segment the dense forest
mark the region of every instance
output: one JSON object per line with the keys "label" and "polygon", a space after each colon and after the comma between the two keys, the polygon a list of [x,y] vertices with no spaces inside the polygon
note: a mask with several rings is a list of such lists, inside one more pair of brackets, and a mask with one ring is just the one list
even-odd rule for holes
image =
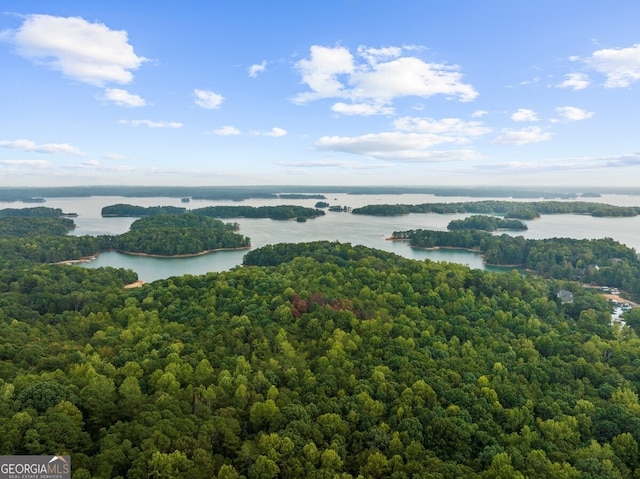
{"label": "dense forest", "polygon": [[55,236],[63,236],[76,226],[74,222],[71,218],[53,217],[27,217],[23,216],[9,217],[4,217],[0,216],[0,238],[11,237],[27,237],[39,234],[43,234]]}
{"label": "dense forest", "polygon": [[[262,206],[258,207],[248,206],[212,206],[194,209],[189,211],[191,214],[216,218],[269,218],[277,220],[287,220],[301,218],[314,218],[326,214],[322,210],[293,205],[279,205],[277,206]],[[186,208],[166,206],[144,207],[127,204],[118,204],[103,207],[101,213],[102,217],[139,217],[159,215],[188,213]]]}
{"label": "dense forest", "polygon": [[602,239],[582,240],[567,238],[556,238],[539,240],[527,239],[520,236],[494,235],[486,232],[473,230],[453,231],[418,230],[397,231],[392,234],[392,239],[409,241],[411,246],[421,248],[451,247],[476,250],[482,253],[486,262],[495,265],[521,266],[535,273],[548,278],[577,280],[598,285],[606,285],[622,288],[638,300],[640,293],[640,260],[636,251],[609,238]]}
{"label": "dense forest", "polygon": [[246,248],[250,247],[250,239],[237,233],[239,227],[237,223],[224,223],[219,220],[201,215],[182,213],[145,216],[133,222],[129,231],[121,235],[79,236],[67,236],[68,231],[75,227],[74,221],[68,217],[43,215],[39,209],[33,216],[3,216],[0,209],[0,256],[4,259],[11,260],[45,262],[63,262],[95,255],[104,250],[117,250],[127,253],[146,254],[168,256],[201,254],[213,250]]}
{"label": "dense forest", "polygon": [[238,229],[238,224],[226,224],[219,220],[196,214],[178,214],[176,215],[161,215],[144,217],[135,221],[128,232],[112,238],[111,248],[132,253],[139,253],[168,256],[198,254],[203,252],[221,249],[244,248],[249,247],[251,240],[234,232]]}
{"label": "dense forest", "polygon": [[473,229],[491,232],[501,229],[518,230],[527,230],[528,228],[525,224],[518,220],[514,219],[510,219],[493,216],[481,215],[473,215],[464,219],[451,221],[447,227],[448,230],[455,231],[469,229]]}
{"label": "dense forest", "polygon": [[72,214],[65,213],[59,208],[52,208],[40,206],[41,207],[19,208],[5,208],[0,210],[0,218],[27,217],[32,218],[41,217],[56,218],[67,215],[68,216]]}
{"label": "dense forest", "polygon": [[286,220],[298,218],[302,218],[309,219],[325,215],[325,212],[319,209],[292,205],[280,205],[276,206],[261,206],[257,207],[247,206],[212,206],[195,209],[192,213],[217,218],[237,218],[241,217],[248,218],[270,218],[276,220]]}
{"label": "dense forest", "polygon": [[[243,266],[226,272],[174,277],[127,290],[124,286],[138,279],[130,270],[50,264],[63,250],[67,260],[137,232],[180,230],[188,236],[207,231],[234,235],[237,225],[194,214],[146,216],[134,222],[130,232],[120,237],[69,237],[60,231],[47,235],[48,224],[39,222],[66,218],[32,218],[33,228],[0,230],[0,454],[70,454],[74,478],[331,479],[475,479],[508,478],[631,479],[639,477],[640,407],[640,312],[630,311],[627,326],[611,325],[611,305],[597,291],[562,277],[560,268],[549,276],[473,270],[461,265],[411,260],[387,252],[335,242],[272,245],[247,252]],[[540,265],[599,264],[599,271],[629,272],[638,281],[636,252],[610,240],[581,241],[556,239],[526,245],[527,257],[537,250]],[[478,230],[435,232],[452,241],[504,239]],[[421,231],[394,233],[397,238],[419,241]],[[564,304],[556,296],[561,289],[573,292],[573,302]]]}
{"label": "dense forest", "polygon": [[404,215],[412,213],[428,213],[449,214],[464,213],[504,215],[508,218],[527,219],[533,219],[543,214],[577,214],[590,215],[596,217],[628,217],[637,216],[640,212],[640,207],[628,207],[609,205],[601,203],[570,201],[563,202],[557,201],[521,202],[508,201],[486,200],[474,202],[428,203],[415,205],[391,204],[382,204],[368,205],[353,209],[352,214],[384,216],[391,216]]}
{"label": "dense forest", "polygon": [[184,213],[187,211],[185,207],[162,206],[145,207],[136,205],[126,204],[116,204],[103,207],[101,211],[101,216],[106,217],[139,217],[166,214],[179,214]]}

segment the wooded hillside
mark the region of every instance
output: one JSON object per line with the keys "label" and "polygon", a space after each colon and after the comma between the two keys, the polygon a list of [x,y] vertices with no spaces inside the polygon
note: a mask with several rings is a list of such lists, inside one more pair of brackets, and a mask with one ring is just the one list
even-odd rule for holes
{"label": "wooded hillside", "polygon": [[[275,245],[248,253],[245,266],[223,273],[177,277],[125,291],[126,272],[55,265],[15,266],[3,262],[0,288],[0,454],[71,454],[74,478],[371,478],[638,478],[640,343],[634,331],[612,329],[608,301],[577,284],[512,273],[490,273],[453,264],[408,260],[392,254],[346,244],[321,242],[292,245]],[[574,291],[574,303],[562,305],[555,295],[560,288]]]}

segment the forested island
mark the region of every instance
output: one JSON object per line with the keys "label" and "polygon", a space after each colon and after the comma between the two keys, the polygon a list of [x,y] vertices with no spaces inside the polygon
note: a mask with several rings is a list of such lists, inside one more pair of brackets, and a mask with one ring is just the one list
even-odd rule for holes
{"label": "forested island", "polygon": [[234,232],[239,228],[237,224],[226,224],[219,220],[196,214],[183,214],[181,215],[160,215],[144,217],[135,221],[128,232],[121,235],[110,237],[111,249],[132,253],[166,256],[178,256],[198,254],[214,250],[248,248],[251,240]]}
{"label": "forested island", "polygon": [[129,231],[121,235],[109,235],[72,237],[67,235],[69,230],[75,226],[72,218],[62,217],[60,212],[52,209],[50,216],[39,210],[37,215],[27,216],[3,216],[4,210],[0,210],[0,254],[7,258],[25,259],[40,262],[63,262],[93,256],[104,250],[117,250],[125,253],[164,256],[179,256],[200,254],[221,249],[234,249],[249,248],[251,239],[236,233],[239,228],[238,223],[224,223],[219,220],[205,216],[185,213],[175,214],[159,214],[143,217],[133,222]]}
{"label": "forested island", "polygon": [[316,208],[310,208],[293,205],[281,205],[277,206],[261,206],[257,207],[245,206],[211,206],[196,209],[192,211],[195,214],[218,218],[237,218],[241,217],[248,218],[270,218],[276,220],[287,220],[299,218],[310,219],[325,215],[325,212]]}
{"label": "forested island", "polygon": [[322,194],[311,194],[291,193],[280,193],[277,198],[284,199],[315,199],[322,200],[326,199],[326,196]]}
{"label": "forested island", "polygon": [[138,217],[168,214],[179,214],[186,213],[187,209],[183,207],[165,206],[156,206],[146,207],[128,204],[116,204],[114,205],[109,205],[102,208],[101,213],[101,217]]}
{"label": "forested island", "polygon": [[[300,218],[309,219],[325,215],[324,211],[318,209],[292,205],[264,206],[257,207],[251,206],[226,206],[212,206],[188,210],[191,214],[216,218],[269,218],[277,220],[287,220]],[[103,207],[101,213],[102,217],[138,217],[169,214],[178,214],[187,212],[186,208],[167,206],[145,207],[127,204],[117,204]]]}
{"label": "forested island", "polygon": [[609,205],[601,203],[570,201],[564,202],[556,201],[522,202],[487,200],[486,201],[441,203],[429,203],[413,205],[394,204],[396,205],[384,204],[368,205],[351,210],[353,214],[384,216],[391,216],[404,215],[412,213],[430,213],[447,214],[466,213],[503,215],[508,218],[523,219],[533,219],[543,214],[575,214],[590,215],[596,217],[630,217],[637,216],[640,212],[640,207],[628,207]]}
{"label": "forested island", "polygon": [[[517,251],[540,268],[537,274],[483,271],[456,264],[413,260],[362,246],[327,241],[271,245],[247,252],[242,266],[225,272],[174,277],[125,290],[138,277],[131,270],[51,264],[58,259],[81,258],[119,240],[145,252],[163,243],[183,244],[217,235],[236,235],[237,225],[190,213],[149,215],[136,220],[128,233],[118,236],[67,236],[70,220],[53,214],[40,216],[4,218],[0,223],[0,454],[69,454],[74,478],[339,479],[468,479],[509,478],[632,479],[639,476],[640,408],[640,308],[624,314],[626,325],[611,325],[611,304],[595,289],[582,287],[588,279],[638,292],[638,258],[634,250],[613,241],[556,239],[537,242],[473,230],[449,232],[399,231],[392,236],[425,246],[431,241],[463,247],[477,246],[506,256]],[[559,291],[570,291],[573,301],[565,303],[558,298]]]}
{"label": "forested island", "polygon": [[447,227],[448,230],[455,231],[469,229],[481,230],[483,231],[492,232],[499,229],[518,230],[527,230],[528,228],[525,224],[518,220],[512,219],[507,219],[494,216],[480,215],[473,215],[464,219],[451,221]]}

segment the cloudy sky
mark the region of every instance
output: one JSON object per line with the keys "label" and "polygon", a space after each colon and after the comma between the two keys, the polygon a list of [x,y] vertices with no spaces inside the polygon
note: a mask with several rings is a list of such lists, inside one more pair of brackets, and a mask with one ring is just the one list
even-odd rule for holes
{"label": "cloudy sky", "polygon": [[640,3],[636,0],[562,0],[512,1],[376,0],[180,2],[161,0],[150,2],[23,1],[4,0],[0,20],[0,186],[121,184],[172,185],[480,185],[576,185],[639,186],[640,174]]}

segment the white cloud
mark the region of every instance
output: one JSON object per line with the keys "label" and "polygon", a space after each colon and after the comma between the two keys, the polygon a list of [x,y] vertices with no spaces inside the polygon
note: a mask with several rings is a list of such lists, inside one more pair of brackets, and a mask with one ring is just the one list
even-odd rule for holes
{"label": "white cloud", "polygon": [[385,47],[377,49],[363,46],[359,46],[357,50],[358,55],[365,59],[368,63],[373,64],[377,63],[382,60],[386,60],[401,57],[403,49],[400,47]]}
{"label": "white cloud", "polygon": [[480,118],[489,114],[488,113],[486,110],[475,110],[471,115],[472,118]]}
{"label": "white cloud", "polygon": [[121,124],[133,126],[146,126],[150,128],[180,128],[184,125],[179,122],[156,121],[148,120],[120,120],[119,123]]}
{"label": "white cloud", "polygon": [[471,168],[478,170],[489,171],[496,174],[521,173],[542,173],[546,174],[551,173],[591,170],[597,170],[628,167],[636,167],[640,166],[640,154],[636,153],[627,154],[612,156],[595,157],[559,158],[545,161],[527,162],[507,162],[475,165]]}
{"label": "white cloud", "polygon": [[616,88],[627,87],[632,83],[640,79],[640,44],[636,44],[631,47],[615,49],[604,49],[596,51],[586,61],[588,65],[596,71],[605,75],[607,79],[605,83],[605,87],[610,88]]}
{"label": "white cloud", "polygon": [[358,115],[362,116],[381,115],[390,115],[394,113],[394,109],[379,103],[375,104],[371,103],[357,103],[347,104],[343,102],[339,102],[332,105],[331,110],[344,115]]}
{"label": "white cloud", "polygon": [[146,105],[146,101],[141,97],[137,95],[129,93],[127,90],[121,89],[111,88],[105,89],[104,97],[105,99],[114,103],[119,106],[134,107],[141,107]]}
{"label": "white cloud", "polygon": [[506,129],[502,131],[502,133],[492,142],[498,144],[505,144],[522,145],[530,143],[546,141],[550,140],[552,136],[550,133],[543,130],[539,127],[529,127],[518,130],[512,130]]}
{"label": "white cloud", "polygon": [[275,127],[270,130],[265,132],[257,131],[259,130],[252,130],[248,133],[253,136],[260,136],[281,137],[287,135],[288,132],[281,128]]}
{"label": "white cloud", "polygon": [[571,73],[564,75],[565,80],[557,85],[558,88],[571,88],[575,91],[584,89],[589,86],[590,82],[588,75],[583,73]]}
{"label": "white cloud", "polygon": [[2,147],[24,151],[52,154],[67,154],[77,156],[82,156],[85,154],[77,148],[67,144],[56,144],[52,143],[46,144],[37,144],[30,140],[23,140],[18,140],[8,141],[6,140],[0,141],[0,146]]}
{"label": "white cloud", "polygon": [[512,120],[518,122],[532,122],[539,121],[538,115],[535,111],[528,109],[520,108],[510,116]]}
{"label": "white cloud", "polygon": [[316,143],[317,148],[335,151],[363,155],[382,160],[433,162],[440,161],[454,161],[474,159],[479,158],[479,154],[471,149],[457,149],[438,151],[431,150],[433,147],[446,144],[464,144],[469,143],[471,138],[490,133],[490,129],[483,126],[481,122],[467,122],[454,118],[447,118],[440,120],[427,118],[405,117],[397,119],[394,124],[395,131],[368,134],[354,137],[326,136],[319,139]]}
{"label": "white cloud", "polygon": [[47,169],[53,167],[52,163],[46,160],[0,160],[0,166],[13,167],[23,168],[42,169]]}
{"label": "white cloud", "polygon": [[356,106],[349,108],[345,103],[338,107],[349,114],[354,114],[360,110],[365,114],[371,114],[371,108],[362,108],[363,104],[384,106],[390,104],[395,98],[408,96],[429,97],[436,95],[443,95],[463,101],[472,101],[478,94],[472,86],[463,82],[457,65],[450,66],[440,63],[428,63],[418,58],[409,56],[401,56],[406,47],[389,47],[378,49],[359,47],[357,51],[359,62],[346,47],[326,47],[315,45],[310,48],[310,58],[299,61],[296,65],[304,83],[311,90],[298,94],[293,101],[300,104],[324,98],[341,98],[349,100]]}
{"label": "white cloud", "polygon": [[214,134],[221,136],[228,136],[239,135],[241,134],[240,130],[235,127],[226,125],[222,127],[213,131]]}
{"label": "white cloud", "polygon": [[342,97],[346,95],[343,89],[343,84],[337,79],[338,75],[349,74],[354,71],[354,64],[353,57],[349,50],[343,47],[338,47],[332,48],[313,45],[310,49],[311,57],[309,60],[305,59],[299,61],[296,66],[302,77],[302,81],[310,87],[313,92],[308,92],[297,95],[295,101],[299,103],[303,103],[321,98]]}
{"label": "white cloud", "polygon": [[205,90],[195,89],[194,94],[196,98],[195,103],[199,106],[206,109],[219,109],[224,99],[223,96],[212,91]]}
{"label": "white cloud", "polygon": [[473,159],[477,159],[481,156],[476,152],[470,149],[432,150],[432,147],[449,142],[444,138],[435,135],[420,133],[407,133],[397,131],[393,132],[372,133],[355,137],[325,136],[316,141],[316,146],[321,149],[368,156],[377,160],[411,162],[424,162],[457,161]]}
{"label": "white cloud", "polygon": [[122,161],[126,160],[126,156],[116,153],[105,153],[102,157],[108,160],[115,161]]}
{"label": "white cloud", "polygon": [[5,36],[14,44],[18,54],[36,63],[61,72],[68,77],[82,82],[100,86],[110,82],[125,84],[133,79],[132,71],[140,67],[147,59],[135,54],[133,47],[128,42],[127,32],[112,30],[100,23],[91,23],[79,17],[59,17],[47,15],[35,14],[26,16],[22,25],[16,30],[5,32]]}
{"label": "white cloud", "polygon": [[482,122],[478,121],[465,122],[457,118],[446,118],[439,120],[435,120],[430,118],[412,117],[403,117],[397,119],[393,122],[395,129],[402,131],[441,135],[446,142],[467,143],[470,137],[476,137],[492,132],[490,128],[484,126]]}
{"label": "white cloud", "polygon": [[640,166],[640,153],[633,153],[631,154],[608,157],[603,158],[599,158],[599,160],[604,162],[606,167],[613,168],[619,167],[634,166]]}
{"label": "white cloud", "polygon": [[293,167],[300,168],[356,168],[359,163],[351,161],[331,160],[308,160],[310,161],[292,162],[285,161],[277,162],[278,165],[283,166]]}
{"label": "white cloud", "polygon": [[287,135],[287,131],[281,128],[275,127],[268,132],[264,133],[265,136],[277,137],[281,137]]}
{"label": "white cloud", "polygon": [[383,100],[391,100],[396,97],[411,96],[429,97],[440,94],[457,98],[461,101],[471,101],[478,95],[472,86],[461,82],[462,76],[458,71],[458,67],[434,63],[427,63],[415,57],[402,57],[386,63],[378,63],[368,68],[361,68],[351,76],[350,80],[354,83],[354,87],[351,91],[354,97],[375,98]]}
{"label": "white cloud", "polygon": [[130,165],[122,164],[111,164],[103,165],[100,161],[96,160],[88,160],[78,164],[71,164],[63,166],[62,169],[74,171],[81,170],[86,171],[90,171],[110,173],[118,172],[123,173],[130,172],[136,169]]}
{"label": "white cloud", "polygon": [[594,116],[594,112],[589,112],[583,109],[577,107],[567,106],[562,107],[557,107],[556,111],[563,120],[571,121],[575,121],[584,120],[590,118]]}
{"label": "white cloud", "polygon": [[259,64],[255,64],[250,66],[248,70],[249,77],[256,78],[258,74],[264,72],[266,69],[266,61],[264,60]]}
{"label": "white cloud", "polygon": [[524,80],[520,82],[519,83],[520,86],[525,86],[538,84],[542,79],[540,76],[536,76],[529,80]]}

